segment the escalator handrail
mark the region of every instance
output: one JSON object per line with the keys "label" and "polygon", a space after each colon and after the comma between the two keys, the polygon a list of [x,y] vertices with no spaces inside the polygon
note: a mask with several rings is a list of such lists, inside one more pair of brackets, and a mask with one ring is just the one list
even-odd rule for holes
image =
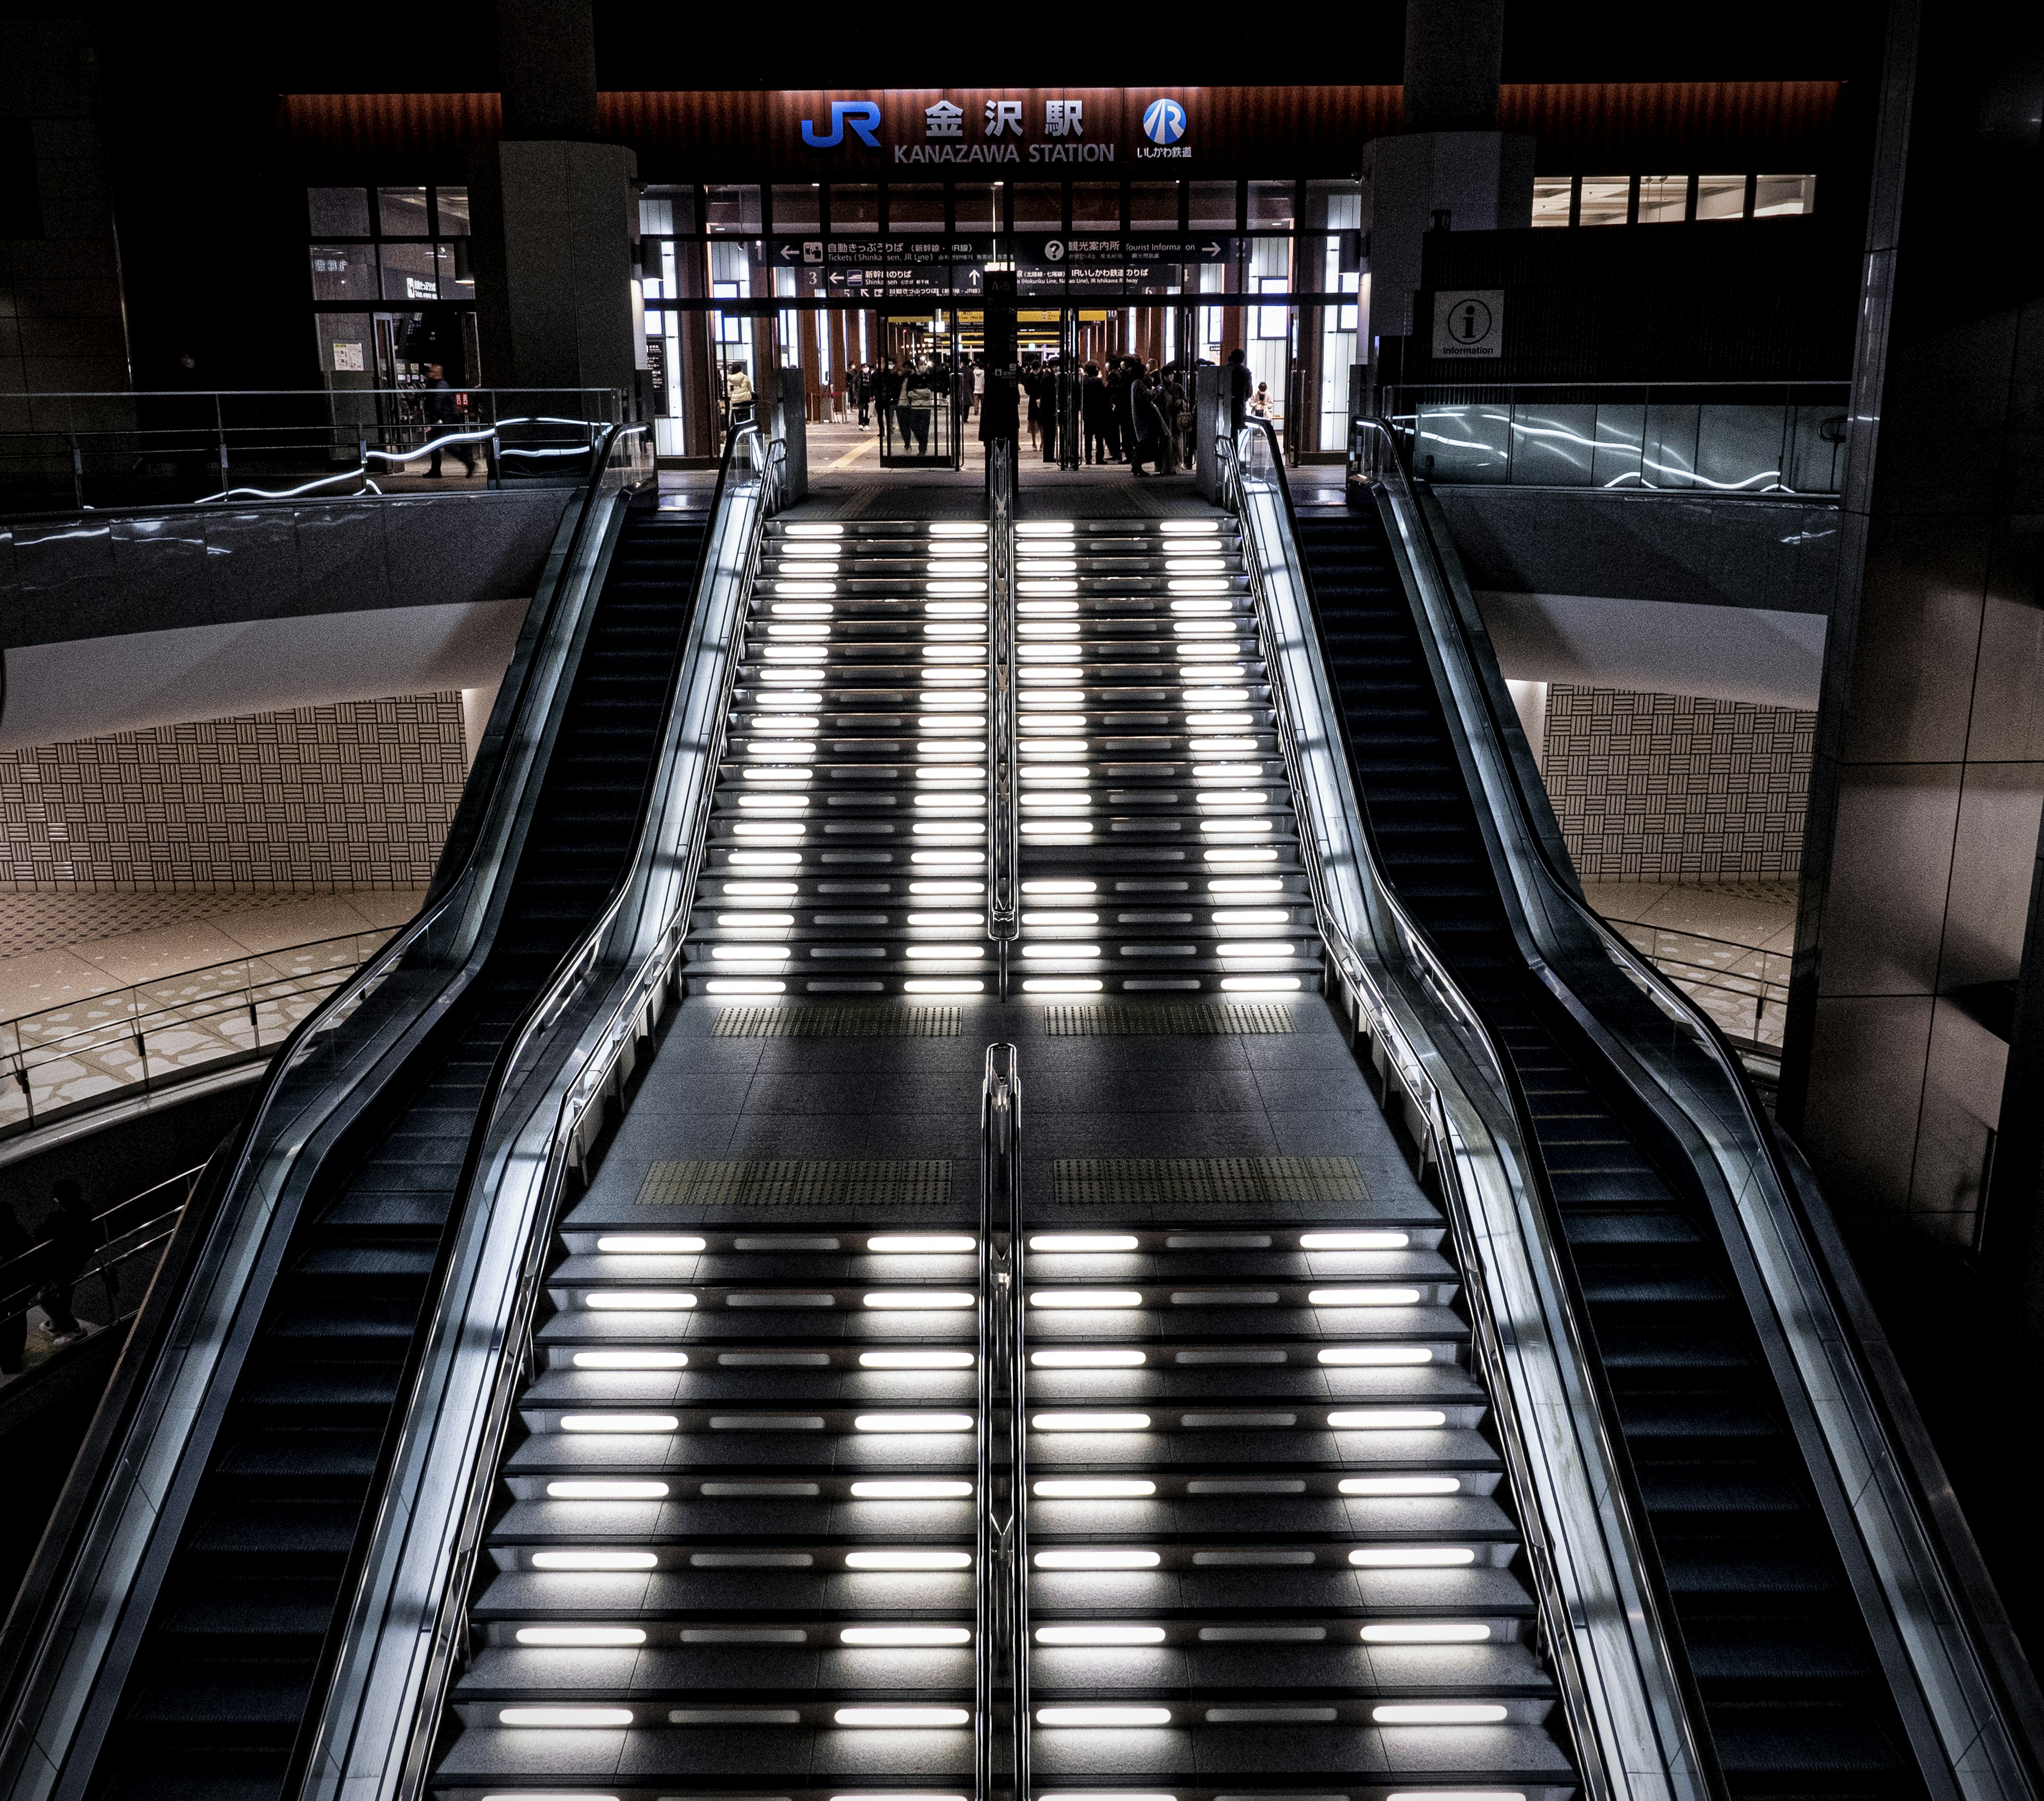
{"label": "escalator handrail", "polygon": [[982,1100],[982,1177],[978,1257],[980,1302],[976,1477],[974,1686],[975,1795],[990,1801],[1001,1787],[1000,1719],[1007,1714],[1007,1783],[1016,1801],[1029,1801],[1031,1731],[1028,1671],[1026,1428],[1023,1407],[1024,1309],[1020,1157],[1021,1092],[1016,1048],[1004,1043],[989,1045],[985,1056]]}
{"label": "escalator handrail", "polygon": [[[1290,533],[1289,564],[1301,582],[1302,650],[1316,663],[1327,744],[1339,750],[1354,860],[1374,942],[1403,950],[1416,985],[1506,1106],[1503,1119],[1484,1122],[1496,1142],[1508,1147],[1522,1173],[1508,1186],[1535,1192],[1535,1206],[1521,1208],[1519,1237],[1558,1346],[1555,1357],[1582,1403],[1569,1406],[1571,1424],[1591,1449],[1585,1463],[1607,1472],[1601,1495],[1611,1522],[1603,1555],[1631,1565],[1636,1584],[1623,1607],[1642,1699],[1657,1724],[1646,1729],[1609,1695],[1611,1676],[1593,1692],[1576,1638],[1591,1626],[1579,1603],[1563,1593],[1555,1549],[1538,1502],[1527,1437],[1504,1397],[1511,1392],[1500,1318],[1491,1296],[1495,1259],[1485,1254],[1470,1197],[1481,1160],[1447,1103],[1454,1072],[1420,1053],[1410,1033],[1430,1032],[1424,1013],[1408,1026],[1358,944],[1345,937],[1316,834],[1302,821],[1298,840],[1321,928],[1353,1000],[1370,1015],[1370,1029],[1411,1103],[1420,1110],[1439,1149],[1435,1157],[1470,1300],[1477,1344],[1500,1403],[1492,1410],[1520,1507],[1543,1625],[1589,1790],[1602,1796],[1638,1791],[1721,1796],[1724,1788],[1701,1733],[1684,1661],[1675,1654],[1639,1526],[1639,1509],[1621,1486],[1625,1470],[1590,1379],[1579,1302],[1562,1280],[1566,1270],[1537,1196],[1543,1172],[1507,1083],[1501,1053],[1382,873],[1339,713],[1325,685],[1329,663],[1297,542],[1296,521],[1285,488],[1275,484],[1278,529]],[[1266,632],[1274,629],[1262,548],[1258,543],[1245,479],[1253,439],[1247,428],[1239,441],[1218,441],[1224,484],[1243,520]],[[1266,664],[1293,790],[1308,794],[1300,748],[1308,741],[1281,657],[1266,651]],[[1569,1565],[1579,1572],[1599,1549],[1574,1537],[1561,1525]],[[1660,1770],[1642,1768],[1642,1731],[1662,1744]],[[1523,1350],[1534,1336],[1528,1319],[1512,1317],[1512,1337]],[[1613,1656],[1623,1680],[1625,1653]],[[1270,466],[1282,473],[1274,441]]]}
{"label": "escalator handrail", "polygon": [[[510,853],[542,758],[536,747],[516,766],[513,724],[528,710],[546,646],[559,680],[561,637],[572,637],[585,601],[588,524],[623,427],[609,426],[573,520],[558,536],[471,781],[420,913],[297,1026],[271,1063],[255,1103],[210,1164],[168,1245],[0,1637],[0,1784],[9,1794],[44,1792],[66,1757],[98,1683],[110,1621],[124,1611],[129,1584],[117,1576],[98,1622],[97,1654],[56,1626],[83,1580],[103,1580],[121,1522],[109,1517],[120,1490],[136,1497],[152,1466],[165,1493],[182,1460],[231,1326],[246,1306],[258,1252],[290,1223],[282,1208],[265,1218],[250,1189],[263,1178],[274,1200],[304,1160],[325,1149],[321,1131],[365,1083],[394,1072],[441,998],[473,972]],[[371,995],[416,956],[444,979],[425,983],[405,1010],[371,1029],[368,1042],[287,1121],[276,1118],[287,1083],[322,1051],[347,1056],[335,1036]],[[31,1691],[63,1679],[50,1664],[83,1654],[88,1662],[66,1699],[43,1698],[59,1714],[52,1742]],[[186,1391],[178,1430],[152,1431],[127,1456],[150,1406],[170,1408],[166,1383]],[[131,1521],[130,1568],[156,1537],[157,1500],[146,1500]],[[180,1332],[212,1338],[211,1357],[171,1358]]]}
{"label": "escalator handrail", "polygon": [[[664,991],[682,953],[729,701],[741,656],[747,598],[767,507],[783,496],[755,428],[746,425],[728,445],[692,595],[690,642],[695,642],[728,520],[747,508],[735,608],[735,633],[708,716],[714,728],[697,806],[674,829],[673,759],[656,754],[632,856],[605,909],[531,1005],[499,1058],[463,1175],[460,1245],[441,1289],[417,1394],[406,1411],[398,1460],[411,1474],[390,1486],[366,1551],[342,1657],[308,1764],[303,1795],[357,1795],[372,1780],[381,1795],[418,1795],[425,1784],[443,1698],[467,1633],[470,1584],[491,1509],[498,1455],[532,1357],[532,1326],[568,1170],[587,1149],[590,1116],[621,1083],[620,1056],[656,1022]],[[683,655],[655,738],[668,747],[683,724],[694,660]],[[672,906],[648,929],[648,888],[676,864],[669,839],[682,847]],[[504,1280],[498,1301],[480,1316],[467,1297],[493,1269]],[[451,1455],[456,1467],[438,1503],[417,1472]],[[440,1569],[435,1587],[418,1580],[421,1560]],[[455,1377],[471,1379],[463,1401],[447,1398]],[[733,482],[740,456],[751,467],[750,483]],[[571,1014],[572,1038],[552,1029]]]}
{"label": "escalator handrail", "polygon": [[[1487,784],[1513,812],[1523,855],[1504,854],[1515,876],[1523,870],[1607,961],[1676,1026],[1733,1103],[1729,1114],[1649,1045],[1569,983],[1568,970],[1585,952],[1563,942],[1532,906],[1520,910],[1524,927],[1538,948],[1542,978],[1581,1017],[1623,1047],[1633,1068],[1613,1061],[1612,1074],[1635,1094],[1644,1076],[1689,1118],[1732,1203],[1712,1210],[1737,1226],[1806,1387],[1831,1387],[1871,1433],[1853,1457],[1813,1405],[1819,1433],[1892,1618],[1892,1631],[1961,1792],[1973,1795],[2044,1793],[2044,1699],[1952,1493],[1935,1451],[1815,1181],[1797,1168],[1765,1117],[1743,1065],[1711,1018],[1590,908],[1576,883],[1558,873],[1518,760],[1506,753],[1502,779]],[[1504,752],[1516,728],[1484,674],[1488,663],[1470,618],[1474,606],[1399,459],[1394,435],[1375,421],[1382,436],[1377,478],[1389,495],[1422,595],[1429,576],[1443,587],[1439,613],[1449,624],[1481,725]],[[1966,1786],[1967,1772],[1981,1772],[1982,1688],[2002,1736],[2002,1779],[1993,1787]],[[1888,1473],[1902,1477],[1885,1532],[1871,1530],[1860,1506]],[[1958,1622],[1961,1645],[1931,1652],[1944,1619]],[[1761,1240],[1750,1206],[1778,1225],[1772,1245]],[[1743,1171],[1725,1166],[1735,1151],[1720,1148],[1728,1135],[1743,1153]],[[1822,1353],[1834,1342],[1846,1351],[1846,1372]],[[1831,1379],[1849,1372],[1860,1395]],[[1803,1262],[1811,1280],[1780,1260]]]}

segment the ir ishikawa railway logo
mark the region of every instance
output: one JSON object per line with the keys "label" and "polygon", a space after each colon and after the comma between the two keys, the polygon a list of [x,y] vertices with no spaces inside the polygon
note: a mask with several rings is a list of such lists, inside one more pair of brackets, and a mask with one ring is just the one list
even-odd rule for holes
{"label": "ir ishikawa railway logo", "polygon": [[1151,101],[1141,114],[1142,130],[1150,143],[1135,147],[1138,159],[1188,158],[1191,154],[1190,147],[1181,142],[1189,125],[1186,108],[1175,98],[1163,97]]}
{"label": "ir ishikawa railway logo", "polygon": [[1183,137],[1188,124],[1186,110],[1181,103],[1174,98],[1161,98],[1151,102],[1143,114],[1143,129],[1147,137],[1154,144],[1165,147],[1176,144]]}

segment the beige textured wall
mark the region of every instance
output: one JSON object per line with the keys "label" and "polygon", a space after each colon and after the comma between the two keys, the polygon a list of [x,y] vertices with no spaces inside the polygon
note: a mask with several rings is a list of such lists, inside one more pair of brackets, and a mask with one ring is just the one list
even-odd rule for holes
{"label": "beige textured wall", "polygon": [[1815,722],[1813,712],[1700,698],[1554,684],[1548,690],[1543,772],[1567,845],[1584,880],[1671,881],[1728,877],[1780,878],[1798,875]]}
{"label": "beige textured wall", "polygon": [[411,887],[428,880],[459,797],[465,773],[461,695],[452,691],[174,725],[0,752],[0,881],[43,890],[191,891]]}

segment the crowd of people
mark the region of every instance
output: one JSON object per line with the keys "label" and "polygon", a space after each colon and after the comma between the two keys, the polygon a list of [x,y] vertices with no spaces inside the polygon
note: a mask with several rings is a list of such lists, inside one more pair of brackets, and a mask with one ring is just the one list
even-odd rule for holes
{"label": "crowd of people", "polygon": [[[1047,463],[1059,460],[1058,437],[1070,414],[1075,383],[1081,466],[1127,465],[1135,477],[1190,470],[1194,462],[1193,364],[1176,362],[1160,366],[1126,354],[1066,368],[1058,357],[1024,356],[1020,379],[1029,443]],[[962,425],[984,402],[986,371],[983,358],[971,357],[955,368],[949,357],[939,355],[852,364],[836,391],[845,416],[855,409],[859,428],[875,429],[916,456],[928,454],[932,421],[940,401],[949,395]],[[1247,416],[1270,416],[1265,385],[1252,383],[1243,352],[1237,349],[1224,368],[1223,398],[1236,430]]]}

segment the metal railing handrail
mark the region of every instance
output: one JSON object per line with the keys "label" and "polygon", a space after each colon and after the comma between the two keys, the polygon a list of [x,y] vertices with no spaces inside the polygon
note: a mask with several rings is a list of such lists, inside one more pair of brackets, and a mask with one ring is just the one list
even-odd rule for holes
{"label": "metal railing handrail", "polygon": [[[1853,1522],[1839,1545],[1879,1588],[1883,1618],[1865,1608],[1879,1653],[1883,1637],[1903,1664],[1887,1670],[1913,1744],[1933,1734],[1942,1761],[1925,1772],[1961,1795],[2004,1797],[2044,1792],[2044,1695],[2020,1650],[1892,1353],[1866,1343],[1872,1314],[1820,1194],[1784,1152],[1737,1053],[1709,1015],[1600,916],[1554,864],[1555,849],[1535,824],[1522,771],[1509,760],[1495,769],[1477,759],[1477,779],[1518,829],[1504,850],[1507,886],[1537,882],[1542,904],[1507,908],[1532,944],[1531,966],[1608,1057],[1620,1079],[1664,1124],[1684,1129],[1711,1208],[1764,1341],[1778,1333],[1795,1378],[1782,1383],[1794,1430],[1815,1472],[1828,1472],[1835,1501]],[[1393,510],[1422,604],[1435,614],[1444,645],[1480,671],[1466,591],[1432,594],[1431,583],[1456,582],[1411,487],[1393,433],[1377,421],[1356,421],[1383,435],[1379,479],[1405,504]],[[1578,995],[1570,983],[1581,958],[1558,935],[1554,920],[1566,921],[1674,1030],[1667,1048],[1606,1022],[1592,995]],[[1508,702],[1476,674],[1472,701],[1493,743],[1509,742]],[[1711,1092],[1685,1062],[1700,1055]]]}
{"label": "metal railing handrail", "polygon": [[[1723,1795],[1670,1638],[1606,1410],[1596,1405],[1584,1326],[1567,1287],[1551,1222],[1533,1197],[1541,1176],[1496,1044],[1383,875],[1361,806],[1326,674],[1327,662],[1298,565],[1298,651],[1309,663],[1323,730],[1316,741],[1294,693],[1270,603],[1274,593],[1255,524],[1247,473],[1257,427],[1246,426],[1240,438],[1218,440],[1224,492],[1239,514],[1260,609],[1273,708],[1293,792],[1309,799],[1297,838],[1322,934],[1348,998],[1412,1110],[1415,1133],[1431,1151],[1464,1271],[1477,1352],[1499,1404],[1491,1409],[1516,1494],[1541,1622],[1589,1791],[1607,1801],[1622,1796]],[[1547,1444],[1541,1399],[1518,1391],[1539,1345],[1538,1319],[1526,1310],[1536,1294],[1576,1449]],[[1348,786],[1332,799],[1350,818],[1349,875],[1358,891],[1339,906],[1316,808],[1327,779]],[[1500,1118],[1465,1117],[1477,1095],[1441,1058],[1440,1026],[1474,1059],[1473,1070],[1504,1105]],[[1556,1491],[1556,1457],[1589,1490],[1575,1493],[1576,1530],[1562,1509],[1551,1527],[1539,1498]],[[1487,1168],[1518,1198],[1515,1233],[1481,1204]],[[1278,444],[1270,441],[1274,529],[1297,537]],[[1378,969],[1350,932],[1359,929],[1406,959],[1413,991],[1402,991],[1393,963]],[[1509,1158],[1485,1158],[1470,1129],[1480,1120]],[[1308,775],[1308,748],[1320,751],[1327,766]],[[1531,1427],[1516,1417],[1520,1406],[1534,1410]],[[1434,1027],[1419,1009],[1431,1006],[1440,1017]]]}
{"label": "metal railing handrail", "polygon": [[[95,1036],[113,1025],[140,1027],[190,1005],[251,991],[252,983],[217,987],[186,1002],[170,1003],[144,1013],[136,1010],[136,999],[148,989],[209,976],[215,972],[247,967],[270,958],[284,958],[344,943],[353,944],[367,937],[385,941],[400,928],[365,927],[362,931],[301,942],[267,952],[256,952],[86,995],[75,1000],[28,1013],[0,1017],[0,1031],[11,1032],[14,1041],[8,1053],[18,1059],[32,1050],[67,1054],[61,1049],[78,1038]],[[125,1000],[128,1010],[61,1035],[36,1038],[25,1046],[21,1028],[33,1022],[89,1008],[120,1005]],[[348,966],[336,964],[302,973],[309,976],[332,974]],[[298,979],[287,973],[271,979],[282,983]]]}
{"label": "metal railing handrail", "polygon": [[989,1801],[998,1792],[1004,1747],[1013,1801],[1029,1801],[1031,1726],[1028,1680],[1026,1429],[1023,1403],[1024,1310],[1020,1172],[1020,1088],[1016,1048],[1001,1042],[986,1050],[982,1099],[982,1180],[978,1246],[980,1298],[975,1576],[975,1795]]}
{"label": "metal railing handrail", "polygon": [[1019,818],[1015,763],[1017,710],[1016,595],[1014,584],[1016,480],[1016,445],[1011,439],[996,437],[986,445],[989,550],[989,646],[986,778],[989,859],[986,895],[986,936],[999,947],[999,994],[1006,996],[1009,946],[1019,937]]}

